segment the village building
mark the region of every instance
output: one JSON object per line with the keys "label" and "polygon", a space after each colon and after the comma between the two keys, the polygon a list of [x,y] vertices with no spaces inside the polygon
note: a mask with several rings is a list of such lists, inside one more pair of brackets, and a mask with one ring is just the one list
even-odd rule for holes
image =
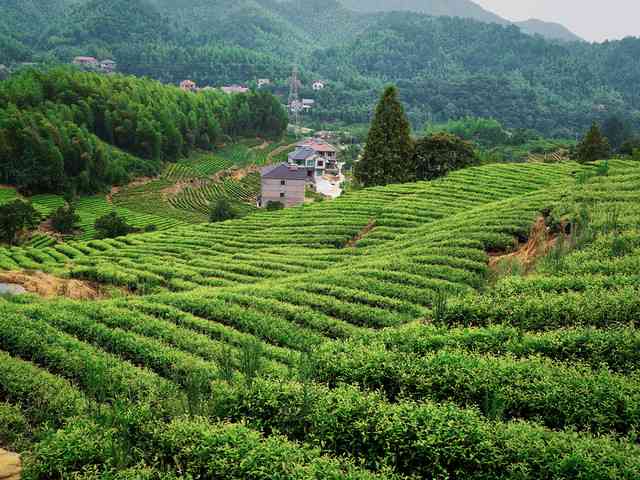
{"label": "village building", "polygon": [[325,82],[324,82],[320,80],[317,80],[312,83],[312,89],[316,91],[317,91],[321,90],[325,88]]}
{"label": "village building", "polygon": [[190,80],[183,80],[180,84],[180,89],[187,92],[193,92],[197,91],[197,87],[196,83]]}
{"label": "village building", "polygon": [[243,86],[237,85],[231,85],[229,86],[225,86],[221,87],[221,89],[224,93],[229,94],[241,94],[249,92],[249,88]]}
{"label": "village building", "polygon": [[117,67],[117,63],[114,61],[110,59],[105,59],[107,60],[102,60],[100,63],[100,70],[104,73],[114,73]]}
{"label": "village building", "polygon": [[326,173],[334,173],[339,170],[337,157],[338,151],[334,146],[323,140],[318,138],[313,138],[304,141],[297,145],[298,149],[304,148],[312,150],[322,161],[322,171],[319,175],[323,175]]}
{"label": "village building", "polygon": [[257,84],[258,88],[272,84],[270,79],[262,78],[257,80]]}
{"label": "village building", "polygon": [[311,99],[302,99],[302,109],[305,111],[311,110],[314,106],[315,104],[315,100]]}
{"label": "village building", "polygon": [[73,64],[79,66],[86,67],[95,68],[99,66],[99,62],[98,61],[95,57],[85,56],[78,56],[73,59]]}
{"label": "village building", "polygon": [[261,172],[261,193],[258,199],[258,206],[264,208],[268,206],[270,202],[278,202],[282,204],[286,207],[290,207],[304,203],[306,186],[314,184],[314,170],[311,168],[302,167],[295,164],[282,163],[264,168]]}
{"label": "village building", "polygon": [[326,161],[311,148],[306,146],[301,146],[288,155],[288,163],[291,165],[295,165],[313,170],[315,176],[323,176],[326,165]]}

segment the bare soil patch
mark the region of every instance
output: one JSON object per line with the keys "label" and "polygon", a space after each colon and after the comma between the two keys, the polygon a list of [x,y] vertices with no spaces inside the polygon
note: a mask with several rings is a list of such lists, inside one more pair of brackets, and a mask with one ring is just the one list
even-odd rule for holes
{"label": "bare soil patch", "polygon": [[555,244],[557,240],[557,235],[552,235],[546,225],[544,217],[540,217],[536,221],[532,229],[526,242],[521,243],[515,251],[509,253],[501,252],[489,252],[489,266],[492,270],[497,271],[500,264],[505,261],[517,261],[522,267],[525,273],[529,273],[533,268],[538,260],[548,254]]}
{"label": "bare soil patch", "polygon": [[18,285],[22,286],[27,292],[36,294],[44,298],[52,298],[63,297],[76,300],[94,300],[108,297],[98,284],[72,279],[67,279],[54,276],[40,271],[28,272],[17,272],[0,272],[0,283],[4,283]]}
{"label": "bare soil patch", "polygon": [[21,460],[19,455],[0,448],[0,480],[19,480],[21,472]]}

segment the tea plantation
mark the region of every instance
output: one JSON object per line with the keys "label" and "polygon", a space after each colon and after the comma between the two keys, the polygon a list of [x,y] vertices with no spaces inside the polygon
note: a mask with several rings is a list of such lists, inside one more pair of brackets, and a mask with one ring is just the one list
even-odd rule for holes
{"label": "tea plantation", "polygon": [[[533,479],[640,479],[640,336],[635,323],[640,317],[640,162],[612,160],[597,167],[572,163],[487,165],[458,171],[440,180],[359,190],[335,200],[273,212],[258,212],[241,219],[214,224],[191,223],[176,216],[168,229],[107,240],[90,240],[0,249],[0,268],[13,271],[36,270],[101,286],[106,295],[96,300],[45,299],[32,295],[0,298],[0,444],[22,454],[26,479]],[[531,238],[532,225],[542,221],[549,228],[532,265],[520,265],[517,254]],[[187,188],[172,206],[178,211],[184,201],[200,206],[200,198]],[[89,199],[91,211],[101,212],[101,202]]]}

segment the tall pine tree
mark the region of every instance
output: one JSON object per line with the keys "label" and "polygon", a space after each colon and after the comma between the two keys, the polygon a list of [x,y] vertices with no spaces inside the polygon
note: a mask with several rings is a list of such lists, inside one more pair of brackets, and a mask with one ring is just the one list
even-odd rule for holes
{"label": "tall pine tree", "polygon": [[355,166],[354,173],[356,181],[365,187],[412,181],[415,176],[415,168],[412,161],[413,153],[413,142],[410,135],[411,127],[403,108],[398,98],[398,91],[393,85],[385,90],[377,107],[375,116],[371,125],[363,157]]}

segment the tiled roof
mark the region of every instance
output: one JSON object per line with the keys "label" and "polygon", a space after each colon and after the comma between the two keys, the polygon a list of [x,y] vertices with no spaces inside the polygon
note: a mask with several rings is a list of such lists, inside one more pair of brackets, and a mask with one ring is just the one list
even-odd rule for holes
{"label": "tiled roof", "polygon": [[331,145],[323,141],[318,140],[310,139],[297,146],[302,147],[307,147],[312,149],[317,152],[337,152],[337,150]]}
{"label": "tiled roof", "polygon": [[314,155],[315,155],[315,151],[311,148],[307,147],[300,147],[288,156],[292,160],[305,160]]}
{"label": "tiled roof", "polygon": [[262,174],[262,179],[273,179],[296,180],[307,180],[309,177],[309,168],[299,167],[295,168],[285,163],[276,166],[269,170],[263,169]]}

